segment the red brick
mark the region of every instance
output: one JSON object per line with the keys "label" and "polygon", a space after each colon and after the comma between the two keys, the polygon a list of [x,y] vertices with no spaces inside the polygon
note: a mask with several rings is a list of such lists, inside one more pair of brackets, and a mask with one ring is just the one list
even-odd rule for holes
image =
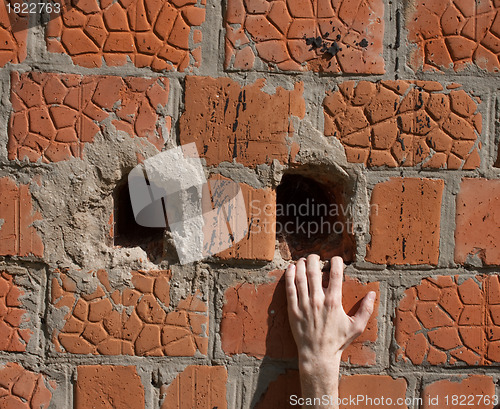
{"label": "red brick", "polygon": [[[2,48],[0,51],[0,68],[10,62],[16,64],[23,62],[25,60],[27,53],[27,40],[29,15],[25,13],[17,13],[14,11],[16,6],[22,5],[22,3],[14,0],[8,0],[0,10],[0,26],[2,27],[1,34]],[[9,4],[10,9],[6,8]]]}
{"label": "red brick", "polygon": [[[372,0],[352,3],[346,0],[332,3],[316,0],[312,2],[301,2],[295,0],[260,2],[258,7],[248,6],[245,11],[242,0],[229,0],[225,20],[226,25],[225,60],[225,68],[242,69],[251,69],[255,67],[253,62],[256,56],[271,70],[278,68],[284,71],[300,71],[311,70],[316,72],[381,74],[385,72],[382,54],[384,29],[384,6],[381,0]],[[241,24],[241,30],[245,32],[242,39],[236,42],[232,36],[233,24]],[[237,61],[241,52],[249,54],[245,58],[247,65]],[[254,42],[257,56],[248,44]]]}
{"label": "red brick", "polygon": [[470,179],[463,179],[460,186],[460,190],[457,198],[455,244],[455,262],[463,264],[473,257],[477,257],[486,265],[500,265],[500,250],[498,246],[500,239],[500,180]]}
{"label": "red brick", "polygon": [[[297,351],[289,325],[283,271],[274,271],[268,274],[276,281],[255,286],[249,283],[239,284],[226,290],[221,325],[222,348],[227,355],[246,354],[261,359],[265,356],[273,358],[291,358],[297,356]],[[379,300],[377,296],[375,308],[375,312],[370,319],[365,330],[344,352],[342,356],[343,361],[358,365],[370,365],[376,362],[374,344],[377,340],[377,319]],[[378,282],[363,284],[354,279],[347,278],[343,287],[343,302],[344,308],[351,316],[357,309],[359,300],[370,291],[380,292]]]}
{"label": "red brick", "polygon": [[498,57],[500,52],[498,37],[500,33],[497,15],[500,5],[490,1],[478,3],[456,0],[434,0],[431,6],[426,2],[414,0],[410,8],[411,12],[408,17],[408,39],[417,46],[410,60],[414,69],[433,70],[444,70],[452,67],[455,71],[460,71],[469,65],[475,65],[482,69],[492,72],[498,72],[500,68]]}
{"label": "red brick", "polygon": [[[85,76],[70,74],[40,73],[36,72],[20,74],[14,71],[11,77],[11,97],[13,108],[9,124],[8,152],[10,160],[28,158],[32,163],[40,159],[46,163],[66,160],[75,157],[82,158],[85,143],[92,142],[96,134],[107,126],[104,122],[112,111],[119,119],[112,120],[112,125],[118,130],[125,130],[131,137],[136,136],[145,138],[160,150],[164,144],[164,137],[161,124],[163,116],[161,108],[167,104],[169,91],[169,81],[164,78],[155,79],[103,76]],[[170,124],[170,117],[166,116],[166,123]]]}
{"label": "red brick", "polygon": [[[394,379],[390,376],[378,375],[353,375],[351,376],[342,376],[340,380],[339,389],[339,397],[342,409],[358,408],[361,407],[369,409],[369,408],[392,407],[402,409],[408,409],[407,405],[396,405],[397,399],[405,400],[407,388],[407,381],[403,378]],[[279,375],[278,378],[270,383],[265,393],[263,394],[255,408],[257,409],[280,408],[295,408],[294,401],[301,397],[301,387],[300,383],[299,372],[295,370],[288,370],[283,374]],[[355,404],[351,405],[348,403],[354,399]],[[391,404],[386,404],[390,398]],[[294,396],[293,401],[290,396]],[[362,397],[365,401],[360,401]],[[383,402],[379,399],[384,398]],[[359,402],[355,401],[360,398]]]}
{"label": "red brick", "polygon": [[[195,142],[202,158],[206,159],[208,166],[235,161],[249,167],[254,167],[259,164],[270,163],[275,159],[288,164],[292,142],[289,137],[293,135],[292,115],[302,119],[305,114],[305,103],[303,97],[303,86],[301,82],[296,83],[293,91],[288,91],[278,86],[274,95],[270,95],[260,89],[266,84],[264,79],[243,87],[229,78],[214,78],[189,76],[186,78],[185,105],[186,109],[180,118],[180,144]],[[262,106],[269,107],[263,111]]]}
{"label": "red brick", "polygon": [[56,310],[65,306],[70,309],[64,317],[64,324],[61,330],[53,329],[52,339],[57,351],[78,354],[158,356],[193,356],[197,352],[206,355],[208,348],[208,320],[206,303],[200,299],[201,295],[198,291],[181,300],[173,311],[169,309],[170,295],[170,271],[132,271],[132,282],[134,289],[113,290],[103,269],[96,273],[89,271],[89,279],[97,281],[97,289],[93,294],[81,293],[77,288],[63,289],[59,283],[69,279],[68,272],[56,271],[52,280],[51,302]]}
{"label": "red brick", "polygon": [[[216,255],[224,260],[232,259],[255,260],[261,260],[272,261],[274,255],[276,235],[275,233],[276,223],[276,196],[275,191],[269,188],[261,189],[255,189],[244,183],[239,184],[245,202],[247,215],[248,229],[248,234],[240,241],[236,243],[231,247]],[[228,180],[226,177],[221,179]]]}
{"label": "red brick", "polygon": [[472,375],[466,378],[457,378],[450,380],[442,380],[434,382],[425,386],[422,396],[423,402],[422,409],[428,409],[437,406],[431,403],[439,402],[439,409],[449,409],[456,408],[463,399],[459,396],[466,396],[467,400],[463,402],[464,405],[468,404],[472,407],[479,409],[491,409],[495,396],[495,385],[492,378],[488,376],[478,375]]}
{"label": "red brick", "polygon": [[221,366],[203,366],[191,365],[176,377],[171,384],[162,386],[161,391],[164,398],[161,409],[179,409],[204,408],[210,408],[227,409],[226,392],[227,372],[225,367]]}
{"label": "red brick", "polygon": [[0,225],[0,255],[8,255],[27,256],[32,255],[42,257],[44,248],[42,241],[36,229],[32,224],[37,220],[41,220],[41,214],[33,209],[32,198],[29,189],[29,185],[22,184],[18,184],[9,177],[2,177],[0,181],[0,219],[2,222]]}
{"label": "red brick", "polygon": [[45,377],[41,374],[32,372],[25,369],[17,363],[10,362],[0,366],[0,385],[1,389],[0,398],[0,407],[12,409],[22,408],[29,409],[38,409],[48,407],[52,398],[52,392],[55,388],[55,384],[51,382],[50,386]]}
{"label": "red brick", "polygon": [[[474,169],[479,166],[480,160],[475,142],[481,131],[481,114],[477,112],[477,106],[472,97],[462,90],[443,93],[441,83],[426,81],[381,81],[377,82],[359,81],[349,81],[342,84],[339,91],[328,92],[324,100],[325,136],[335,136],[345,147],[349,162],[362,163],[368,167],[408,167],[420,165],[425,168]],[[350,88],[351,92],[347,93],[341,88]],[[456,158],[455,163],[447,159]]]}
{"label": "red brick", "polygon": [[442,277],[424,279],[419,285],[408,289],[396,310],[395,326],[396,330],[395,335],[398,346],[397,359],[408,360],[417,365],[424,363],[434,365],[453,364],[457,361],[462,361],[469,365],[489,365],[500,361],[498,351],[500,347],[500,323],[498,316],[500,301],[500,282],[498,276],[477,276],[463,281],[458,277],[440,276]]}
{"label": "red brick", "polygon": [[79,409],[105,407],[112,407],[116,409],[135,408],[139,409],[145,407],[145,398],[144,387],[135,366],[90,365],[88,366],[77,366],[77,377],[75,389],[75,397],[74,408]]}
{"label": "red brick", "polygon": [[[62,6],[61,16],[54,17],[48,24],[46,37],[48,50],[55,53],[67,53],[75,64],[90,68],[101,67],[103,58],[107,66],[119,66],[127,64],[129,58],[136,67],[149,67],[156,71],[171,70],[185,71],[201,64],[201,49],[197,48],[197,52],[189,46],[189,40],[193,27],[200,26],[205,20],[205,4],[191,5],[173,0],[162,0],[155,2],[144,0],[132,0],[118,3],[107,2],[99,4],[93,1],[78,5],[78,10]],[[172,59],[172,53],[177,56]]]}
{"label": "red brick", "polygon": [[24,295],[24,291],[14,283],[13,276],[4,271],[0,271],[0,350],[12,352],[24,352],[28,342],[32,334],[32,330],[25,328],[20,328],[21,323],[29,321],[26,310],[21,307],[20,295]]}
{"label": "red brick", "polygon": [[442,180],[407,178],[391,178],[389,181],[377,184],[373,191],[371,201],[370,229],[371,241],[367,246],[366,260],[378,264],[428,264],[437,265],[439,253],[441,202],[444,184]]}

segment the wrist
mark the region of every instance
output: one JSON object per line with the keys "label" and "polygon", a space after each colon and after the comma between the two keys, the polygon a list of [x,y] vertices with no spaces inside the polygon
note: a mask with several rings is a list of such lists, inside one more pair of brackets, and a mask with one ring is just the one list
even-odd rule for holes
{"label": "wrist", "polygon": [[341,360],[341,351],[340,351],[332,356],[325,357],[325,356],[299,356],[299,370],[302,375],[319,375],[332,374],[337,377],[339,373],[340,364]]}

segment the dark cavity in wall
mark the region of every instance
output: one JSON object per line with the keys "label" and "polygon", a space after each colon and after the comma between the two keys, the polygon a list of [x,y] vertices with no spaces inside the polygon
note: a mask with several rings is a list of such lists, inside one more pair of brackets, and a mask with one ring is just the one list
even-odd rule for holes
{"label": "dark cavity in wall", "polygon": [[164,228],[152,228],[142,226],[136,223],[132,207],[127,180],[128,175],[119,182],[115,188],[113,197],[114,201],[114,245],[127,248],[140,247],[147,253],[148,257],[151,261],[157,261],[163,256],[163,241],[165,230]]}
{"label": "dark cavity in wall", "polygon": [[352,224],[350,220],[350,212],[344,201],[344,191],[342,183],[320,182],[311,177],[298,174],[285,174],[277,190],[277,207],[276,211],[277,221],[276,232],[279,243],[280,253],[284,259],[296,259],[312,253],[319,254],[322,259],[328,259],[334,256],[341,256],[347,261],[353,261],[354,242],[352,234]]}

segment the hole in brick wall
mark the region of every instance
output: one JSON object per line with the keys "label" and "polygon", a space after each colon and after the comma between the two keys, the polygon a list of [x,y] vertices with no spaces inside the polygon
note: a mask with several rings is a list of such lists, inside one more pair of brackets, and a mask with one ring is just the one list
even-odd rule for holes
{"label": "hole in brick wall", "polygon": [[114,192],[114,210],[113,215],[114,231],[114,245],[128,248],[135,247],[141,247],[148,255],[151,260],[160,258],[163,253],[163,240],[165,228],[152,228],[142,226],[136,223],[134,216],[128,188],[127,177],[124,177],[117,185]]}
{"label": "hole in brick wall", "polygon": [[277,207],[276,211],[277,221],[276,230],[281,255],[285,259],[296,259],[312,253],[319,254],[323,260],[335,256],[341,256],[347,261],[353,261],[354,244],[348,212],[344,199],[344,185],[340,182],[317,181],[311,177],[298,174],[285,174],[277,190]]}

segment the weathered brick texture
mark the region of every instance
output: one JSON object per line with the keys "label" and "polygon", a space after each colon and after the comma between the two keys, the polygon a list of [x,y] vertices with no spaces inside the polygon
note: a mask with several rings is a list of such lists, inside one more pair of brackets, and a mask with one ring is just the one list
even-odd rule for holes
{"label": "weathered brick texture", "polygon": [[64,324],[60,330],[54,329],[52,338],[57,351],[78,354],[161,356],[193,356],[198,351],[206,356],[208,344],[207,334],[208,328],[207,305],[202,300],[199,292],[181,300],[174,308],[170,308],[170,271],[132,272],[132,287],[121,290],[111,288],[106,271],[89,272],[98,277],[97,289],[92,293],[79,293],[75,282],[68,273],[56,272],[52,280],[51,301],[56,309],[68,308],[69,312],[64,317]]}
{"label": "weathered brick texture", "polygon": [[154,71],[173,70],[183,71],[201,64],[201,32],[192,28],[201,25],[205,19],[205,1],[177,0],[161,0],[157,1],[139,0],[113,2],[109,0],[100,2],[92,0],[78,3],[73,7],[68,7],[64,1],[61,15],[52,19],[48,24],[46,36],[48,51],[56,53],[64,53],[70,55],[73,63],[90,68],[98,68],[105,64],[109,66],[118,66],[125,65],[129,59],[138,67],[151,67]]}
{"label": "weathered brick texture", "polygon": [[391,178],[389,181],[377,184],[373,190],[371,201],[370,228],[371,240],[367,247],[366,260],[378,264],[437,264],[439,256],[440,224],[442,193],[445,184],[442,180],[407,178]]}
{"label": "weathered brick texture", "polygon": [[288,163],[292,145],[293,126],[291,122],[292,115],[302,119],[305,114],[305,103],[303,97],[303,83],[297,82],[291,92],[278,86],[273,96],[262,90],[265,84],[265,79],[259,80],[252,84],[241,87],[238,83],[228,78],[216,78],[188,76],[185,82],[185,110],[180,120],[180,140],[182,144],[195,142],[201,157],[205,159],[208,166],[235,161],[249,167],[254,167],[259,164],[270,163],[275,159],[282,163]]}
{"label": "weathered brick texture", "polygon": [[226,394],[226,390],[227,372],[225,367],[221,366],[201,366],[193,365],[187,367],[184,371],[177,376],[170,385],[163,385],[161,388],[161,393],[163,397],[163,403],[160,409],[180,409],[203,408],[210,408],[227,409]]}
{"label": "weathered brick texture", "polygon": [[[4,66],[9,62],[16,64],[23,62],[26,57],[27,53],[28,15],[21,13],[15,13],[13,7],[17,4],[22,4],[22,2],[15,0],[6,0],[0,7],[0,36],[1,40],[0,59],[0,67]],[[6,5],[10,5],[11,9]]]}
{"label": "weathered brick texture", "polygon": [[0,351],[21,352],[26,351],[26,347],[32,333],[30,329],[26,328],[20,328],[21,323],[29,321],[26,309],[23,309],[19,298],[25,292],[14,283],[13,276],[2,270],[0,273]]}
{"label": "weathered brick texture", "polygon": [[420,285],[407,289],[396,311],[395,326],[395,339],[399,346],[397,357],[411,362],[416,365],[426,362],[432,365],[454,364],[458,362],[464,362],[469,365],[487,365],[500,362],[500,283],[499,276],[475,276],[465,280],[458,277],[442,276],[424,279]]}
{"label": "weathered brick texture", "polygon": [[36,220],[41,220],[41,216],[39,212],[34,210],[31,195],[29,189],[29,185],[23,184],[19,184],[9,177],[2,177],[0,180],[0,255],[35,256],[43,256],[44,247],[41,238],[33,224]]}
{"label": "weathered brick texture", "polygon": [[135,366],[90,365],[89,366],[77,366],[77,377],[75,389],[75,396],[74,409],[80,409],[95,408],[108,406],[109,401],[114,409],[130,409],[128,408],[144,409],[145,405],[145,396],[144,387]]}
{"label": "weathered brick texture", "polygon": [[486,265],[500,265],[500,249],[498,245],[500,241],[500,180],[472,179],[463,179],[460,186],[460,190],[457,198],[455,244],[455,262],[463,264],[476,258]]}
{"label": "weathered brick texture", "polygon": [[9,160],[22,159],[26,157],[33,163],[41,158],[43,162],[54,162],[77,157],[82,158],[85,143],[93,142],[95,135],[106,125],[105,120],[110,116],[113,127],[132,136],[144,137],[160,150],[164,144],[164,132],[170,130],[170,116],[162,119],[159,114],[168,101],[169,83],[166,78],[152,79],[127,77],[97,76],[89,76],[33,72],[21,74],[14,72],[12,76],[11,98],[13,109],[9,125]]}
{"label": "weathered brick texture", "polygon": [[56,386],[53,382],[49,383],[45,377],[41,374],[29,371],[18,364],[13,362],[0,365],[0,407],[8,409],[43,409],[48,407],[52,398],[52,392]]}
{"label": "weathered brick texture", "polygon": [[254,68],[256,56],[271,69],[276,67],[284,71],[298,71],[311,70],[316,72],[378,74],[384,73],[383,46],[384,20],[384,3],[380,0],[370,0],[362,2],[316,0],[312,1],[294,0],[252,1],[228,0],[226,17],[225,65],[234,69],[245,70]]}
{"label": "weathered brick texture", "polygon": [[325,125],[325,136],[335,136],[344,146],[348,160],[354,163],[362,163],[369,167],[396,167],[401,166],[408,167],[420,165],[424,168],[475,169],[481,164],[476,141],[482,130],[482,116],[479,112],[475,100],[463,90],[443,91],[443,86],[439,82],[425,81],[400,81],[362,82],[347,81],[339,85],[339,90],[327,93],[324,103]]}
{"label": "weathered brick texture", "polygon": [[[432,403],[439,402],[439,409],[452,409],[458,406],[465,406],[469,404],[472,407],[479,409],[491,409],[495,398],[495,385],[491,376],[473,375],[463,379],[459,378],[452,378],[452,380],[443,380],[437,381],[425,386],[422,396],[423,400],[422,409],[429,409],[437,406]],[[466,397],[465,401],[463,397]]]}
{"label": "weathered brick texture", "polygon": [[[246,354],[261,359],[265,356],[278,359],[295,357],[297,352],[288,321],[284,278],[283,271],[273,271],[268,275],[276,280],[265,284],[256,285],[248,283],[239,284],[228,289],[225,293],[225,302],[222,313],[221,331],[222,348],[227,355]],[[343,352],[342,360],[357,365],[370,365],[376,363],[376,357],[374,349],[378,331],[377,320],[379,297],[376,298],[375,312],[370,319],[366,330]],[[379,283],[374,283],[363,284],[354,279],[347,278],[343,285],[343,305],[346,312],[351,315],[357,310],[359,301],[370,291],[375,291],[379,294]]]}
{"label": "weathered brick texture", "polygon": [[415,69],[423,68],[425,70],[443,70],[452,68],[456,71],[461,71],[469,65],[476,65],[480,68],[492,72],[498,72],[500,66],[499,62],[500,46],[500,20],[498,16],[500,5],[497,1],[491,0],[473,1],[451,0],[435,0],[429,1],[413,0],[410,8],[414,10],[409,16],[407,26],[409,33],[409,40],[416,44],[417,48],[412,54],[411,62]]}

